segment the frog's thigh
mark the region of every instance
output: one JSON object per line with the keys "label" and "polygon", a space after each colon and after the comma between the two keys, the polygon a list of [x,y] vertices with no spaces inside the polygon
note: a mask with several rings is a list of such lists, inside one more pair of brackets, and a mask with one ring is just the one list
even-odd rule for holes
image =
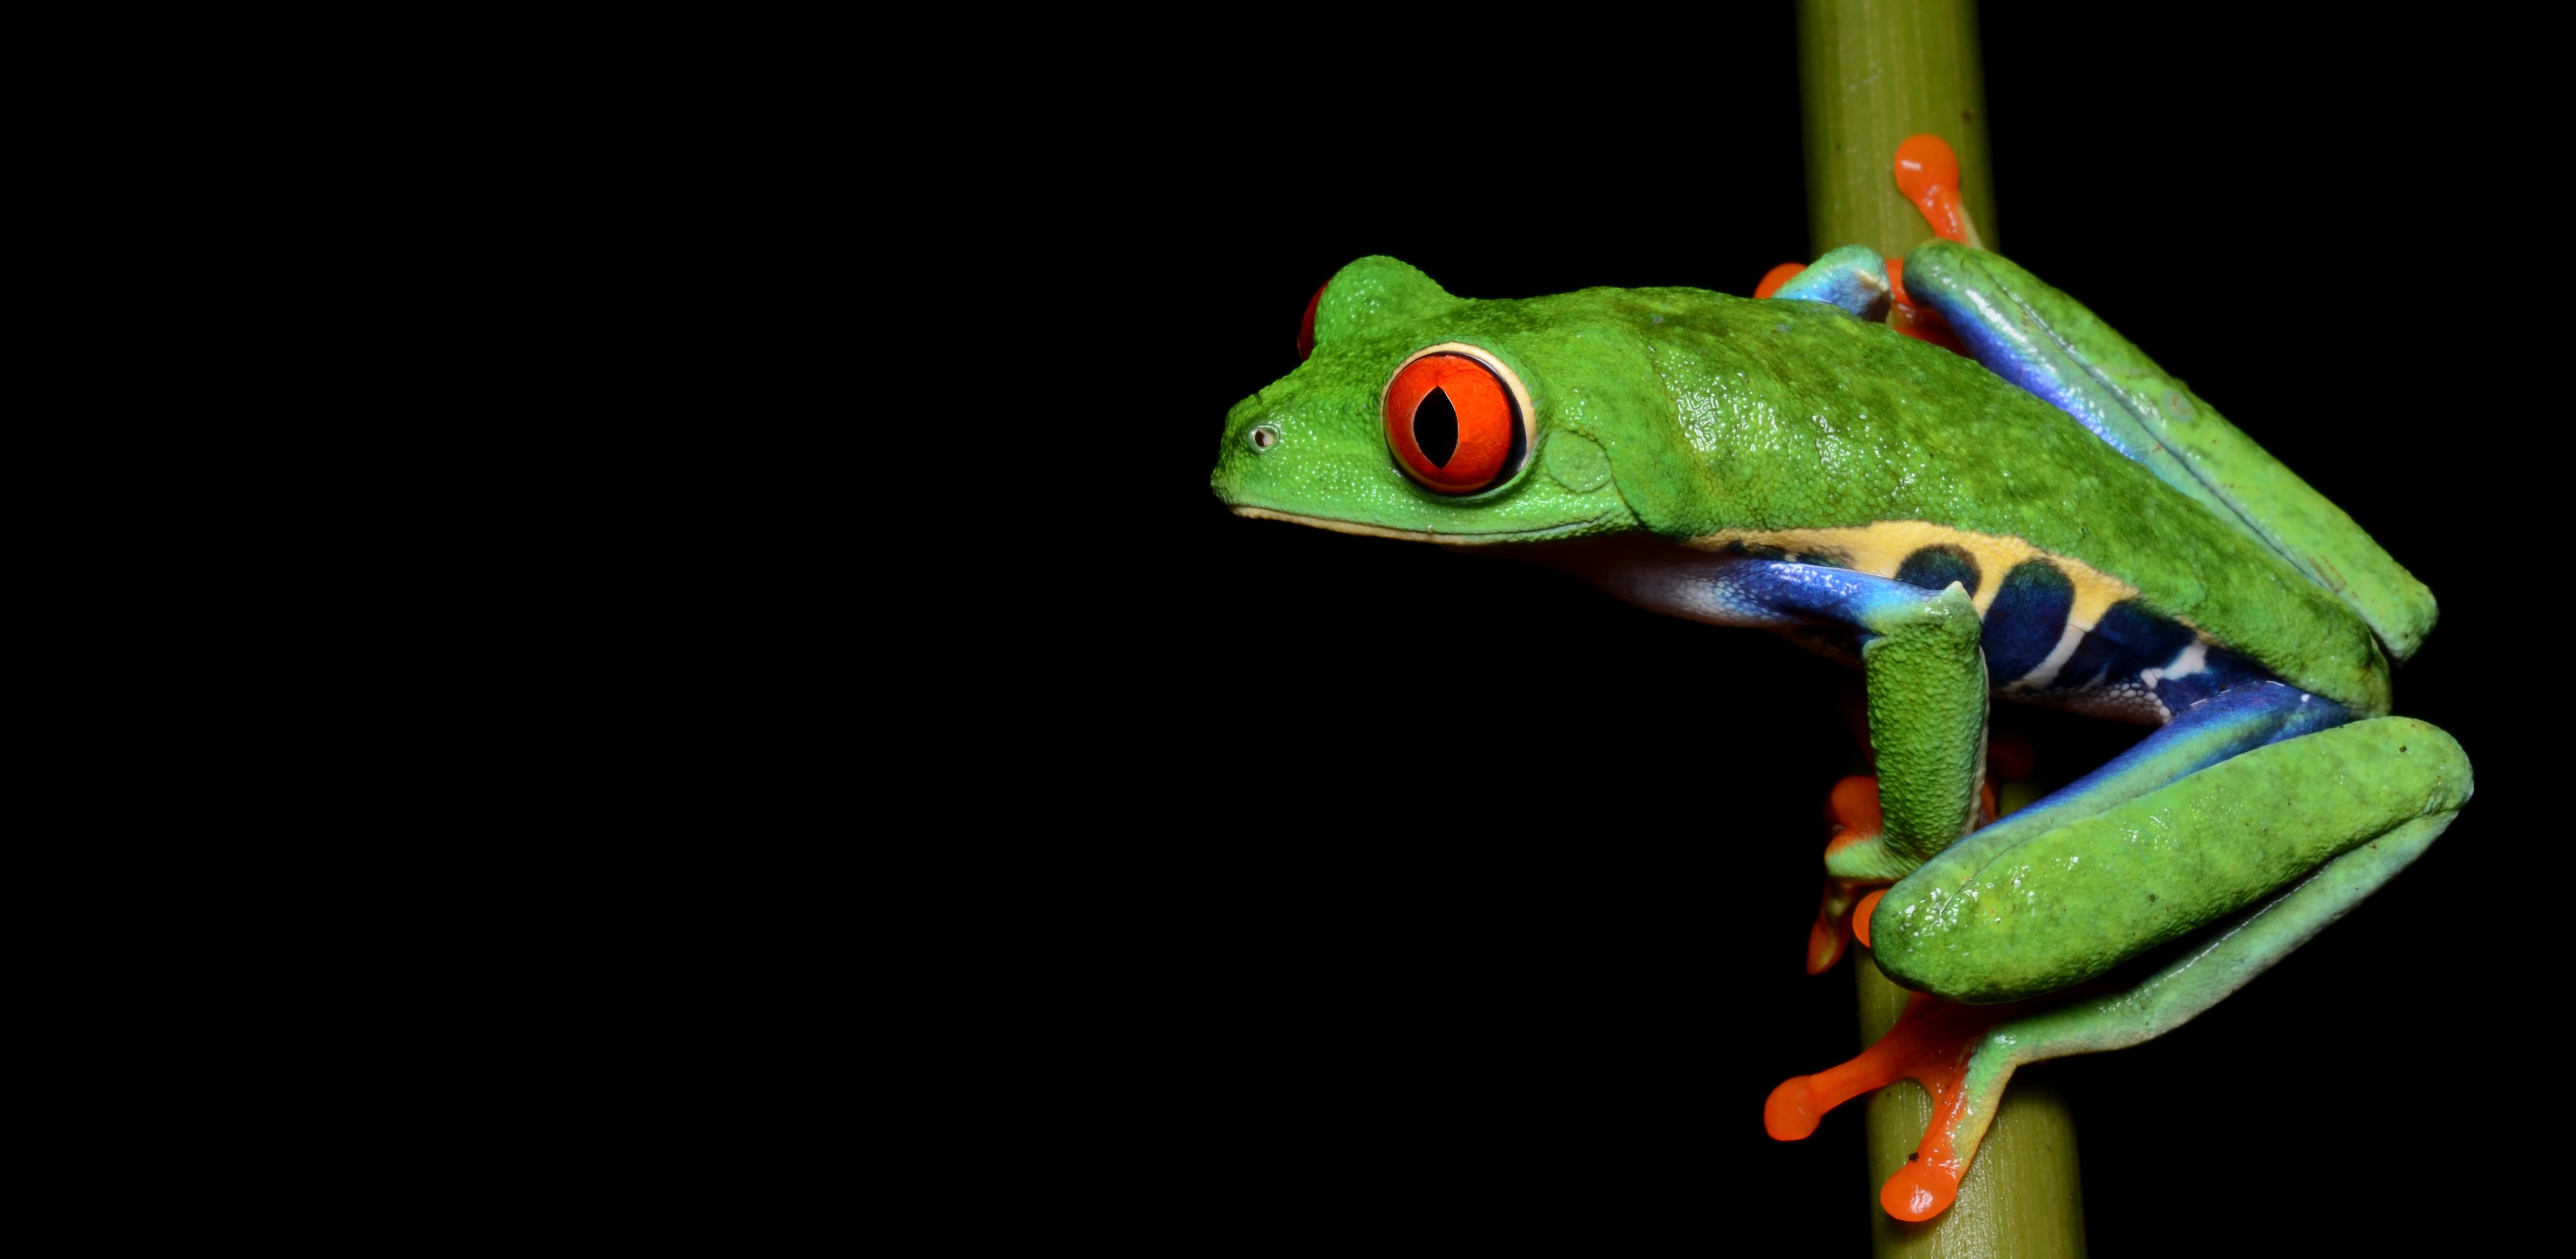
{"label": "frog's thigh", "polygon": [[2398,660],[2405,659],[2435,621],[2432,595],[2335,505],[2280,463],[2086,308],[2000,256],[1937,240],[1913,251],[1903,272],[1909,296],[1940,312],[1972,356],[1993,372],[2065,411],[2091,432],[2229,525],[2258,540],[2365,618]]}
{"label": "frog's thigh", "polygon": [[[2349,709],[2283,684],[2269,682],[2235,688],[2185,709],[2170,722],[2100,768],[1944,850],[1913,877],[1959,885],[1973,878],[1995,855],[2048,830],[2103,812],[2240,753],[2351,721]],[[1849,848],[1828,854],[1828,872],[1843,878],[1869,877],[1846,870]]]}
{"label": "frog's thigh", "polygon": [[1891,890],[1872,915],[1872,936],[1879,965],[1901,983],[1951,999],[1977,1003],[2013,1000],[2068,987],[2260,900],[2348,853],[2400,837],[2418,819],[2446,817],[2469,797],[2469,763],[2449,735],[2412,718],[2385,718],[2340,726],[2251,750],[2094,814],[1936,863]]}
{"label": "frog's thigh", "polygon": [[2195,950],[2125,992],[2096,997],[1998,1025],[1983,1038],[1962,1081],[1960,1104],[1942,1113],[1955,1116],[1948,1137],[1962,1167],[1970,1160],[1992,1120],[2006,1083],[2018,1066],[2047,1059],[2125,1048],[2171,1031],[2219,1002],[2322,930],[2423,853],[2456,816],[2456,808],[2407,820],[2338,857],[2311,876],[2222,926],[2207,948]]}

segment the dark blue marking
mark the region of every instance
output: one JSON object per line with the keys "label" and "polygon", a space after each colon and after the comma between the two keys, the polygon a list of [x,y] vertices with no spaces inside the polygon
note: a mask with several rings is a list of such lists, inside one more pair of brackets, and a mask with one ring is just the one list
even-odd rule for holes
{"label": "dark blue marking", "polygon": [[2186,626],[2150,611],[2137,600],[2131,599],[2112,604],[2089,633],[2091,639],[2118,643],[2143,662],[2142,667],[2160,665],[2172,659],[2195,640],[2196,635]]}
{"label": "dark blue marking", "polygon": [[2135,599],[2112,604],[2062,667],[2048,689],[2052,691],[2087,689],[2109,681],[2133,677],[2142,669],[2166,665],[2196,637],[2190,629],[2147,610]]}
{"label": "dark blue marking", "polygon": [[2073,581],[2049,561],[2032,558],[2009,570],[1984,617],[1982,640],[1990,678],[1997,686],[2027,675],[2048,657],[2062,638],[2074,599]]}
{"label": "dark blue marking", "polygon": [[1974,596],[1980,588],[1981,573],[1977,560],[1962,548],[1947,544],[1935,544],[1915,551],[1906,557],[1894,575],[1894,580],[1934,591],[1944,590],[1955,581],[1961,584],[1969,595]]}

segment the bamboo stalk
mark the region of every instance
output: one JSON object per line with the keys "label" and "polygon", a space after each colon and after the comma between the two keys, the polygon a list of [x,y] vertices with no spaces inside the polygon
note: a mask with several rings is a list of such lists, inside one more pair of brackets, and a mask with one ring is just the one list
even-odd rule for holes
{"label": "bamboo stalk", "polygon": [[[1867,1099],[1868,1197],[1875,1253],[1881,1259],[2080,1259],[2085,1249],[2076,1141],[2071,1115],[2061,1094],[2023,1074],[2008,1086],[1991,1127],[1950,1209],[1926,1224],[1908,1224],[1888,1216],[1879,1201],[1879,1187],[1904,1164],[1931,1120],[1932,1104],[1922,1087],[1908,1079],[1877,1091]],[[1882,976],[1867,950],[1854,948],[1864,1045],[1875,1041],[1891,1026],[1909,994]]]}
{"label": "bamboo stalk", "polygon": [[1932,133],[1947,139],[1960,160],[1963,197],[1986,245],[1994,248],[1997,230],[1973,0],[1800,0],[1798,28],[1802,111],[1811,246],[1815,252],[1857,243],[1896,258],[1932,235],[1919,211],[1896,190],[1890,169],[1897,144],[1911,134]]}
{"label": "bamboo stalk", "polygon": [[[1973,0],[1800,0],[1799,47],[1811,247],[1816,255],[1839,245],[1862,244],[1894,258],[1932,236],[1919,212],[1895,188],[1890,165],[1898,142],[1923,131],[1945,138],[1959,156],[1968,211],[1989,249],[1998,238]],[[1868,1204],[1878,1259],[1975,1256],[1979,1259],[2077,1259],[2085,1252],[2075,1135],[2063,1097],[2023,1077],[2012,1082],[1953,1206],[1925,1225],[1905,1224],[1888,1216],[1878,1202],[1878,1187],[1906,1161],[1931,1118],[1931,1099],[1910,1079],[1880,1090],[1868,1099]],[[1864,1047],[1886,1034],[1907,994],[1882,976],[1866,949],[1854,949]]]}

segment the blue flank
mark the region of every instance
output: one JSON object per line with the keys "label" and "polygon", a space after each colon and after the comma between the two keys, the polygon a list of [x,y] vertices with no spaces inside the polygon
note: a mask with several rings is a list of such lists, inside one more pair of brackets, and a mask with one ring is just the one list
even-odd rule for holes
{"label": "blue flank", "polygon": [[[2224,693],[2278,680],[2246,655],[2201,640],[2192,630],[2132,599],[2113,605],[2051,672],[2046,664],[2060,650],[2073,602],[2072,581],[2046,560],[2032,559],[2010,570],[1983,618],[1981,636],[1991,689],[2019,699],[2155,725]],[[1936,545],[1908,555],[1894,580],[1821,564],[1737,555],[1713,569],[1697,596],[1730,623],[1789,629],[1825,622],[1851,634],[1852,655],[1878,614],[1958,583],[1973,594],[1983,578],[1973,557],[1955,548]]]}
{"label": "blue flank", "polygon": [[[2350,722],[2355,716],[2346,707],[2282,683],[2239,654],[2205,642],[2187,628],[2130,600],[2113,605],[2091,632],[2081,635],[2047,685],[2015,688],[2064,643],[2072,597],[2071,580],[2043,560],[2030,560],[2008,572],[1981,625],[1990,688],[2027,700],[2129,718],[2162,727],[2098,770],[1946,849],[1915,877],[1967,877],[2033,834],[2101,811],[2244,752]],[[1907,558],[1899,571],[1920,579],[1919,585],[1814,563],[1753,557],[1740,551],[1713,556],[1673,573],[1672,586],[1631,590],[1667,610],[1720,623],[1769,627],[1838,655],[1854,657],[1882,616],[1933,596],[1927,583],[1955,569],[1964,552],[1934,557],[1930,548]]]}

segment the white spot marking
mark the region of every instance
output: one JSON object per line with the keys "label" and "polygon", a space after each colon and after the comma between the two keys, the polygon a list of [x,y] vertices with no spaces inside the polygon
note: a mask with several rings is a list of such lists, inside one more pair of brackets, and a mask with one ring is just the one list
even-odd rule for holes
{"label": "white spot marking", "polygon": [[2049,686],[2083,640],[2086,632],[2070,620],[2050,654],[2027,674],[2011,683],[2007,689],[2016,692],[2041,690]]}
{"label": "white spot marking", "polygon": [[2189,676],[2207,671],[2205,643],[2195,640],[2183,648],[2173,660],[2163,667],[2141,670],[2140,677],[2151,690],[2161,681]]}

